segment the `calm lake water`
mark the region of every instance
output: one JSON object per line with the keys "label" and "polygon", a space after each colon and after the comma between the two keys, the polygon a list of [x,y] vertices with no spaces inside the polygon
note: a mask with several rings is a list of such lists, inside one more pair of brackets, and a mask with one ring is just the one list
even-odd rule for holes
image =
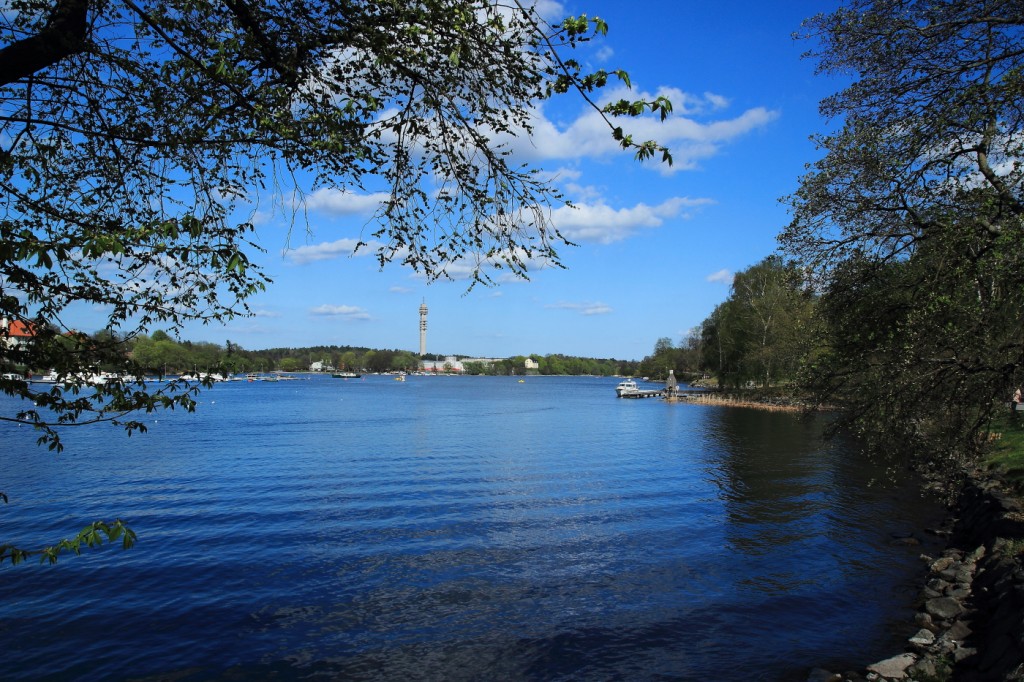
{"label": "calm lake water", "polygon": [[91,550],[48,567],[30,563],[0,568],[0,673],[3,679],[130,679],[646,680],[803,680],[812,666],[865,664],[901,651],[922,565],[917,555],[930,548],[898,546],[892,538],[925,526],[941,510],[839,445],[822,443],[819,423],[780,413],[615,398],[613,378],[410,377],[406,383],[371,377],[219,384],[201,396],[198,412],[148,415],[149,433],[128,438],[116,427],[100,425],[69,431],[60,456],[35,447],[32,430],[0,423],[3,467],[0,482],[11,503],[0,509],[0,539],[34,547],[68,535],[94,519],[124,518],[140,534],[137,548]]}

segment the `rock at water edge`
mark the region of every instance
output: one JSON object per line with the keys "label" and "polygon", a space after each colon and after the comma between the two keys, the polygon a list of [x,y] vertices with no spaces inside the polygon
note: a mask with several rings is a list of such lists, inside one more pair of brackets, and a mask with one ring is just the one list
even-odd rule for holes
{"label": "rock at water edge", "polygon": [[940,597],[927,600],[925,604],[925,610],[934,617],[946,620],[952,619],[962,614],[964,610],[961,604],[955,599],[948,597]]}
{"label": "rock at water edge", "polygon": [[905,653],[868,666],[867,670],[888,679],[905,679],[907,669],[916,662],[916,658],[913,654]]}

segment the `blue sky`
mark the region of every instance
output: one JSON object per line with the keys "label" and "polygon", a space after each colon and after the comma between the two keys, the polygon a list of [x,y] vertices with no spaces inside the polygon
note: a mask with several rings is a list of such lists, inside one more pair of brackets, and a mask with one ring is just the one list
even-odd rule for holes
{"label": "blue sky", "polygon": [[312,234],[295,225],[289,240],[289,221],[281,216],[261,216],[257,239],[268,252],[258,260],[275,282],[251,304],[257,315],[218,327],[189,328],[183,337],[223,344],[227,339],[249,349],[330,344],[414,350],[418,348],[418,308],[424,299],[429,307],[427,352],[491,357],[557,353],[601,358],[639,359],[651,352],[658,337],[669,337],[676,343],[727,297],[732,275],[775,251],[775,237],[789,219],[778,199],[793,191],[805,165],[817,155],[808,137],[828,125],[816,112],[819,100],[837,88],[837,82],[814,75],[814,62],[800,58],[809,45],[791,38],[804,18],[835,6],[834,2],[723,0],[715,3],[669,0],[634,3],[572,0],[561,5],[560,15],[586,13],[604,18],[610,25],[608,37],[588,45],[578,56],[594,68],[625,68],[633,78],[633,96],[668,94],[677,112],[665,124],[630,122],[638,138],[653,137],[673,148],[675,168],[637,164],[629,153],[617,152],[608,132],[592,126],[592,115],[578,98],[567,97],[543,107],[536,140],[518,146],[522,156],[552,174],[578,210],[559,209],[554,223],[579,246],[559,251],[568,269],[541,269],[527,281],[503,281],[495,288],[478,287],[467,294],[467,280],[430,283],[399,267],[379,269],[373,255],[350,256],[347,246],[358,237],[373,207],[373,198],[322,192],[311,197],[308,213]]}

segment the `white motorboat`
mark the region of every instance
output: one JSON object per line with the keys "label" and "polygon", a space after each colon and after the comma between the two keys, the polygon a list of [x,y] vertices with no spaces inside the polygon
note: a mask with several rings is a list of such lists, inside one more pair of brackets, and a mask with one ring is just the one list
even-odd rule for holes
{"label": "white motorboat", "polygon": [[229,375],[225,375],[218,373],[211,373],[205,372],[203,373],[196,372],[192,373],[180,374],[180,380],[190,382],[199,382],[207,380],[215,382],[226,381],[230,379]]}
{"label": "white motorboat", "polygon": [[635,381],[630,378],[619,383],[615,388],[617,396],[621,397],[632,393],[636,393],[639,389]]}

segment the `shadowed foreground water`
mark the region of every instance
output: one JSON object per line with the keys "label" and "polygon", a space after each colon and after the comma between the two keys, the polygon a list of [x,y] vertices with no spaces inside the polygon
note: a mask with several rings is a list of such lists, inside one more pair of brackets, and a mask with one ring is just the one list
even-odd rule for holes
{"label": "shadowed foreground water", "polygon": [[0,425],[4,453],[1,486],[12,502],[0,511],[0,540],[36,546],[67,535],[95,518],[124,517],[140,535],[139,546],[127,553],[108,547],[46,568],[31,564],[0,568],[0,641],[3,679],[418,679],[422,680],[573,679],[797,680],[817,665],[871,662],[901,649],[901,634],[893,628],[909,620],[922,548],[893,545],[891,537],[917,530],[940,511],[842,446],[820,442],[820,423],[786,414],[615,398],[611,378],[411,377],[406,383],[370,378],[220,384],[202,396],[199,412],[148,415],[149,434],[129,438],[105,424],[68,432],[66,452],[58,456],[37,448],[31,429]]}

